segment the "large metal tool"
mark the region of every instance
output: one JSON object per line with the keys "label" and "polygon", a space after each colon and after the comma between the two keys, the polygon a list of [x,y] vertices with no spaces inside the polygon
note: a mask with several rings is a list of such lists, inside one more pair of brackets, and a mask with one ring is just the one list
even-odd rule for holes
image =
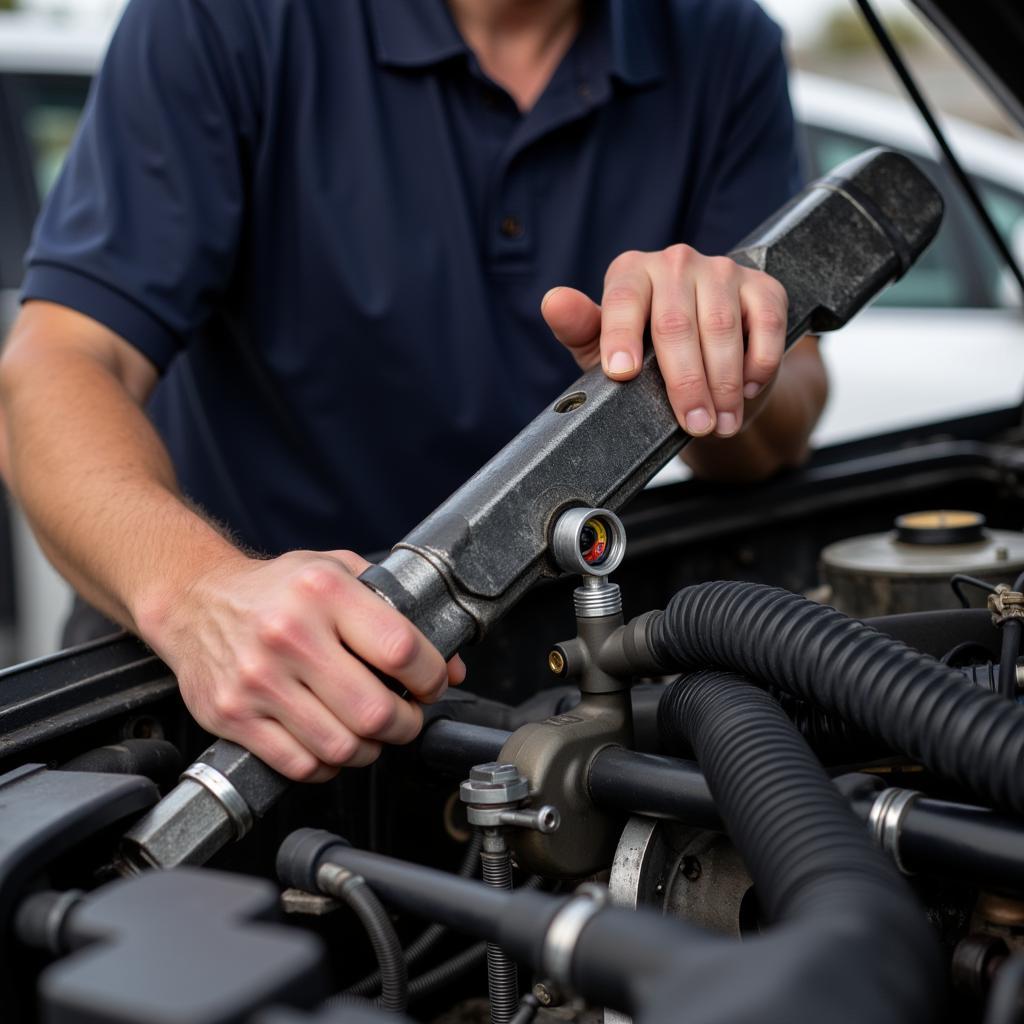
{"label": "large metal tool", "polygon": [[[567,510],[577,507],[619,509],[690,440],[676,422],[649,345],[640,375],[626,383],[611,381],[595,366],[546,409],[481,470],[408,535],[381,564],[366,571],[361,579],[413,621],[447,658],[466,643],[480,638],[539,578],[559,574],[550,550],[555,524]],[[929,181],[905,156],[877,149],[857,157],[807,188],[729,254],[740,264],[768,272],[784,285],[789,296],[787,348],[805,334],[837,330],[908,269],[934,237],[942,220],[943,200]],[[231,837],[239,837],[289,783],[239,747],[219,740],[190,770],[182,784],[134,827],[126,838],[125,855],[135,863],[162,867],[202,862]]]}

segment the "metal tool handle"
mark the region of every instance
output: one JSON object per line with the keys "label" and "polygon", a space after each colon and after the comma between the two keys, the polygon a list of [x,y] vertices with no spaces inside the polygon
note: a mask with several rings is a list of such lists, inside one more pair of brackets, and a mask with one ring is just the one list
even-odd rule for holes
{"label": "metal tool handle", "polygon": [[[539,577],[559,573],[550,555],[551,538],[557,516],[570,507],[620,508],[690,439],[678,425],[649,345],[640,374],[629,382],[612,381],[596,365],[532,421],[516,438],[407,536],[382,563],[362,577],[414,621],[446,657],[480,635],[509,609]],[[827,177],[812,184],[743,241],[730,255],[740,264],[767,272],[785,285],[789,298],[786,348],[806,334],[831,331],[841,327],[890,283],[902,276],[935,236],[943,215],[943,198],[910,160],[890,151],[873,150],[854,158]]]}
{"label": "metal tool handle", "polygon": [[[690,439],[677,424],[649,346],[640,375],[627,383],[611,381],[595,366],[539,415],[495,457],[397,545],[385,562],[366,571],[361,579],[412,620],[446,657],[480,636],[542,576],[558,574],[548,552],[555,519],[567,509],[579,506],[619,509]],[[787,348],[806,333],[837,330],[910,267],[937,233],[943,211],[942,197],[915,164],[894,152],[875,150],[854,158],[829,176],[812,184],[749,236],[730,254],[740,264],[767,272],[785,285],[789,298]],[[222,765],[222,777],[253,797],[257,817],[285,790],[287,780],[234,744],[218,741],[203,757]],[[159,806],[134,829],[136,845],[148,850],[148,862],[171,866],[172,855],[152,856]]]}

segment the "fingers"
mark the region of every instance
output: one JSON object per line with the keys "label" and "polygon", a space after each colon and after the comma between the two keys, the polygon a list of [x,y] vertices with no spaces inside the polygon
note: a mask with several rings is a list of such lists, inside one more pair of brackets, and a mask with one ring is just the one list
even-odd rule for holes
{"label": "fingers", "polygon": [[[653,344],[671,405],[681,426],[694,437],[712,434],[728,438],[739,432],[744,422],[744,402],[760,394],[771,382],[779,367],[785,344],[787,301],[783,286],[764,273],[740,266],[727,257],[706,257],[687,245],[674,245],[657,253],[626,252],[611,264],[606,277],[601,309],[600,353],[605,372],[614,379],[629,380],[641,367],[645,327],[649,321]],[[546,302],[550,308],[558,297],[550,294]]]}
{"label": "fingers", "polygon": [[246,722],[244,728],[235,730],[222,726],[208,726],[218,734],[243,746],[260,759],[291,780],[298,782],[324,782],[335,776],[339,769],[322,763],[278,722],[268,718],[257,718]]}
{"label": "fingers", "polygon": [[624,380],[630,379],[638,373],[642,362],[643,342],[647,323],[651,312],[652,284],[645,254],[637,252],[626,252],[612,262],[606,275],[601,307],[600,353],[605,373],[613,379]]}
{"label": "fingers", "polygon": [[653,264],[651,270],[653,289],[651,312],[651,330],[653,343],[670,402],[678,420],[692,436],[702,436],[711,432],[715,425],[714,406],[706,380],[697,315],[697,298],[693,281],[685,272],[688,253],[679,251],[666,260]]}
{"label": "fingers", "polygon": [[778,370],[784,351],[787,326],[788,300],[785,289],[776,281],[764,274],[741,285],[740,296],[748,337],[747,351],[744,363],[744,399],[754,399],[770,382]]}
{"label": "fingers", "polygon": [[412,623],[354,577],[346,576],[333,581],[328,606],[333,612],[334,626],[343,644],[365,662],[406,687],[419,701],[430,702],[438,700],[448,686],[448,670],[443,658]]}
{"label": "fingers", "polygon": [[697,279],[697,307],[703,360],[708,389],[713,403],[716,435],[729,438],[740,430],[743,414],[743,374],[744,352],[743,325],[739,294],[740,268],[732,261],[724,257],[708,259],[705,270]]}
{"label": "fingers", "polygon": [[599,341],[601,329],[601,308],[582,292],[566,287],[556,287],[547,292],[541,302],[541,313],[556,339],[568,349],[582,369],[587,369],[598,362],[600,357]]}

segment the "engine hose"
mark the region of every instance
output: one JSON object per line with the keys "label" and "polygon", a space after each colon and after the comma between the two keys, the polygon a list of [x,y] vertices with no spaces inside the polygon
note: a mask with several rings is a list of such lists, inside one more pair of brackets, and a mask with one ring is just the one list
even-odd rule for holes
{"label": "engine hose", "polygon": [[739,672],[760,684],[774,685],[841,717],[880,742],[918,760],[936,774],[955,781],[990,803],[1024,814],[1024,709],[970,684],[960,672],[837,611],[778,588],[743,582],[714,582],[687,587],[674,595],[664,613],[651,621],[649,639],[651,653],[663,666],[683,671],[710,666]]}
{"label": "engine hose", "polygon": [[[937,946],[907,886],[877,848],[800,735],[770,696],[735,673],[704,670],[676,680],[662,698],[659,716],[663,737],[692,745],[726,827],[754,879],[759,907],[770,923],[799,926],[806,955],[839,971],[850,994],[864,988],[858,1020],[930,1020],[922,1011],[933,1002],[939,962]],[[821,984],[841,984],[821,977]]]}
{"label": "engine hose", "polygon": [[[403,956],[408,969],[418,962],[429,952],[436,947],[437,943],[448,933],[448,928],[441,924],[436,923],[429,926],[404,949]],[[480,864],[480,852],[482,845],[482,833],[474,831],[470,836],[461,862],[456,873],[460,877],[469,878],[474,876]],[[377,990],[381,983],[381,973],[378,969],[346,989],[344,994],[351,996],[368,996]]]}
{"label": "engine hose", "polygon": [[[396,1013],[404,1011],[408,1001],[408,975],[401,945],[389,915],[374,892],[362,877],[342,869],[332,878],[322,880],[321,884],[333,896],[347,905],[356,915],[366,931],[378,962],[381,982],[381,993],[374,1004],[383,1010]],[[343,1000],[355,998],[352,993],[341,993]]]}

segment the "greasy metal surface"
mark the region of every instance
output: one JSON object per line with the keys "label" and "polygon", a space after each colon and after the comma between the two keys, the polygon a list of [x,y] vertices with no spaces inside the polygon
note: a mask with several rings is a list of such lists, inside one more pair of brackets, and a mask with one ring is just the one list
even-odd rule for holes
{"label": "greasy metal surface", "polygon": [[[901,542],[894,531],[850,538],[831,544],[822,551],[820,560],[823,576],[832,589],[831,603],[849,615],[866,617],[959,607],[960,603],[949,584],[950,577],[957,573],[969,574],[992,583],[1011,582],[1024,568],[1024,533],[1004,530],[986,530],[983,540],[974,543],[941,545],[915,545]],[[963,593],[979,607],[984,607],[985,593],[969,586]]]}
{"label": "greasy metal surface", "polygon": [[666,914],[711,930],[738,937],[742,932],[752,882],[739,854],[724,835],[637,816],[631,818],[624,829],[616,851],[609,882],[609,891],[615,904],[631,909],[644,905],[652,906]]}
{"label": "greasy metal surface", "polygon": [[[672,413],[652,350],[648,349],[640,375],[628,383],[612,381],[596,366],[547,408],[489,463],[398,544],[381,568],[403,576],[414,620],[433,638],[432,620],[420,612],[419,586],[437,611],[437,573],[443,577],[452,600],[475,622],[477,636],[502,614],[540,577],[558,573],[548,553],[551,531],[558,514],[573,506],[620,508],[688,441]],[[910,161],[894,153],[875,151],[854,159],[803,192],[731,253],[739,262],[769,272],[785,285],[790,298],[787,340],[790,345],[809,331],[831,331],[842,325],[899,275],[933,238],[942,217],[942,198]],[[407,562],[411,553],[433,570],[418,580]],[[566,396],[582,396],[567,404]]]}
{"label": "greasy metal surface", "polygon": [[508,838],[521,868],[530,872],[551,877],[583,877],[606,867],[614,850],[622,819],[594,806],[587,791],[587,773],[593,757],[608,745],[630,745],[632,729],[629,691],[616,693],[586,694],[572,711],[524,726],[512,734],[501,750],[500,761],[513,762],[530,781],[533,804],[552,804],[570,825],[549,834],[524,830],[511,831]]}

